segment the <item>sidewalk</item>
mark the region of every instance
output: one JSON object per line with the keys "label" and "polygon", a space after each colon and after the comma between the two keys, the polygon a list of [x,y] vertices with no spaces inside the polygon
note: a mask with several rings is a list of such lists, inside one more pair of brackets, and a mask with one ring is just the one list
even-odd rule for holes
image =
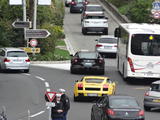
{"label": "sidewalk", "polygon": [[66,61],[31,61],[31,65],[34,66],[38,66],[51,68],[58,69],[66,70],[70,70],[70,61],[68,60]]}

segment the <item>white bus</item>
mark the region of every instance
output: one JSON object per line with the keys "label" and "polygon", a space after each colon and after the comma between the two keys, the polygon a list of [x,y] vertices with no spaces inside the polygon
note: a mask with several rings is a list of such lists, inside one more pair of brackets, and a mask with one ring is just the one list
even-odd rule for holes
{"label": "white bus", "polygon": [[117,58],[117,67],[118,71],[123,75],[124,80],[129,80],[133,78],[139,78],[143,79],[150,78],[148,79],[155,78],[160,78],[160,25],[156,24],[152,24],[140,23],[142,24],[134,23],[121,23],[119,27],[115,29],[115,37],[118,37],[118,41]]}

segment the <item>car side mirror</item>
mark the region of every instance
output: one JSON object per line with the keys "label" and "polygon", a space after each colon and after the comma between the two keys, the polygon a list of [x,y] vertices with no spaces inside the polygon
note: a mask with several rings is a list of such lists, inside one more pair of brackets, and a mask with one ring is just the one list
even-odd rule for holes
{"label": "car side mirror", "polygon": [[71,57],[73,57],[73,54],[70,54]]}
{"label": "car side mirror", "polygon": [[98,41],[98,39],[95,39],[95,41]]}
{"label": "car side mirror", "polygon": [[121,37],[120,27],[119,29],[119,27],[115,29],[114,34],[115,37]]}

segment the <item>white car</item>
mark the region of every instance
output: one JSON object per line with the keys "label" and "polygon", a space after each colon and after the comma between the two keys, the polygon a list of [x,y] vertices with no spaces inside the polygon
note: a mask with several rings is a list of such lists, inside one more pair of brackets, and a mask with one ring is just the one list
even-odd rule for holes
{"label": "white car", "polygon": [[87,14],[82,22],[82,32],[84,35],[88,33],[89,32],[101,32],[106,35],[108,34],[108,18],[103,15],[97,14],[88,14],[88,16]]}
{"label": "white car", "polygon": [[89,4],[85,6],[83,11],[81,15],[81,22],[82,22],[86,15],[91,14],[97,14],[104,15],[104,10],[102,6],[97,4]]}
{"label": "white car", "polygon": [[117,38],[112,35],[103,35],[98,39],[96,39],[97,43],[95,47],[95,50],[100,53],[103,54],[109,53],[114,54],[118,53],[117,52]]}
{"label": "white car", "polygon": [[0,48],[0,69],[1,71],[8,70],[22,70],[26,73],[30,72],[29,71],[30,65],[30,61],[29,57],[25,51],[19,48]]}

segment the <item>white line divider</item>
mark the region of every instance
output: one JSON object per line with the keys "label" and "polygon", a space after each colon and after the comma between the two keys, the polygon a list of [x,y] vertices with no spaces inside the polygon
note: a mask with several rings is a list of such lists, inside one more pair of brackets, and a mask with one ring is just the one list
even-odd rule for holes
{"label": "white line divider", "polygon": [[40,81],[45,81],[45,79],[39,76],[35,76],[36,78],[42,80]]}

